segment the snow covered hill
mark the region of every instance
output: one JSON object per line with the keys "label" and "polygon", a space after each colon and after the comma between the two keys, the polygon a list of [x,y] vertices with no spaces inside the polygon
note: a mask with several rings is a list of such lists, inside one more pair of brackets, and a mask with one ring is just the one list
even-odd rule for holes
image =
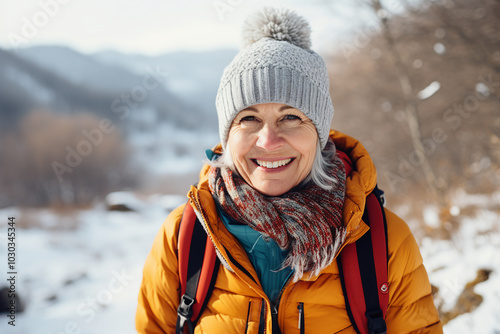
{"label": "snow covered hill", "polygon": [[185,101],[189,101],[202,110],[209,112],[214,110],[215,101],[215,97],[224,68],[225,68],[236,54],[238,50],[226,49],[198,52],[181,51],[155,56],[124,54],[113,50],[99,52],[91,55],[93,59],[110,66],[117,66],[137,74],[144,75],[146,67],[151,67],[160,66],[168,75],[167,79],[165,84],[168,90],[172,92]]}

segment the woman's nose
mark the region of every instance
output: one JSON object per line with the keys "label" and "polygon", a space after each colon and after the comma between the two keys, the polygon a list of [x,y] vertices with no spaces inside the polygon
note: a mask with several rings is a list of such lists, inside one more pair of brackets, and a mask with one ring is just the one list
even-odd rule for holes
{"label": "woman's nose", "polygon": [[285,140],[280,135],[278,129],[275,127],[265,125],[259,132],[258,135],[258,139],[256,143],[257,147],[270,151],[278,149],[284,146]]}

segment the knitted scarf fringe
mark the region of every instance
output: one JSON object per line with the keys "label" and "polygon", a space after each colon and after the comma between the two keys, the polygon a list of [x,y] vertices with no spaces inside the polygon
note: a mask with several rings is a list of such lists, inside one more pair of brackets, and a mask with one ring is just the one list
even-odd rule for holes
{"label": "knitted scarf fringe", "polygon": [[282,265],[282,268],[290,267],[293,271],[292,281],[296,282],[304,276],[304,270],[308,268],[309,274],[308,279],[318,275],[321,271],[332,263],[345,240],[347,232],[343,227],[336,230],[334,243],[322,249],[320,249],[311,256],[303,256],[301,253],[294,256],[290,252]]}

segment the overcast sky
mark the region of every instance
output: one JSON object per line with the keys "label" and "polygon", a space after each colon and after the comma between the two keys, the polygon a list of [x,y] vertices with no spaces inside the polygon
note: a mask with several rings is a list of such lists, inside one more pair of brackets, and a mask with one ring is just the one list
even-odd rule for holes
{"label": "overcast sky", "polygon": [[336,41],[353,31],[352,19],[359,16],[359,10],[351,8],[348,0],[337,0],[338,5],[333,8],[327,5],[327,0],[300,1],[296,0],[194,0],[188,1],[170,0],[0,0],[0,47],[7,48],[46,44],[66,45],[86,53],[112,49],[129,53],[140,53],[152,55],[179,50],[204,50],[224,47],[239,48],[241,27],[244,20],[250,13],[266,5],[291,8],[309,20],[312,30],[313,49],[318,51],[333,40]]}

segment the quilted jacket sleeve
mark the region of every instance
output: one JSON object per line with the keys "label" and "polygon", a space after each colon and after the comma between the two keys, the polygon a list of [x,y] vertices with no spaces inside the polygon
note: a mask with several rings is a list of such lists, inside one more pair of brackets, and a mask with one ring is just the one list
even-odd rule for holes
{"label": "quilted jacket sleeve", "polygon": [[442,333],[442,327],[431,293],[431,287],[418,246],[415,239],[406,223],[390,211],[386,210],[386,214],[388,226],[389,270],[390,300],[386,318],[388,333]]}
{"label": "quilted jacket sleeve", "polygon": [[183,211],[183,206],[172,211],[160,229],[155,239],[151,250],[147,258],[144,266],[142,283],[140,288],[136,316],[136,328],[139,333],[155,334],[158,333],[174,333],[177,316],[177,305],[179,304],[180,296],[179,280],[177,270],[177,243],[178,227]]}

